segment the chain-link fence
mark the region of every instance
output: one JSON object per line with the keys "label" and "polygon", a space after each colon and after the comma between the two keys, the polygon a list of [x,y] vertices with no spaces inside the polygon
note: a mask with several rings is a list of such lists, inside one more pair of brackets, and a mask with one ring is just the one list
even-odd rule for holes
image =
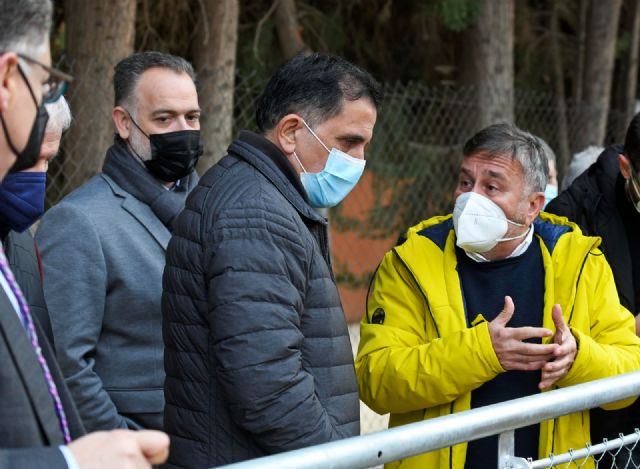
{"label": "chain-link fence", "polygon": [[[400,233],[409,226],[430,216],[449,212],[453,205],[453,192],[463,144],[477,129],[479,110],[476,105],[477,90],[470,87],[428,87],[419,83],[385,85],[385,103],[378,117],[373,139],[367,154],[367,170],[360,183],[341,205],[330,211],[333,259],[345,311],[351,321],[362,316],[367,287],[372,273],[386,251],[393,246]],[[49,171],[48,206],[54,204],[72,188],[99,170],[103,155],[89,155],[75,143],[82,136],[93,135],[100,123],[112,127],[110,116],[112,97],[111,84],[105,80],[91,92],[108,96],[98,110],[83,105],[71,90],[69,100],[74,113],[73,127],[63,140],[60,155],[51,163]],[[516,90],[514,107],[516,124],[545,139],[558,154],[558,166],[561,174],[571,153],[582,149],[580,133],[586,119],[593,115],[593,111],[579,106],[559,104],[551,93]],[[234,98],[233,136],[243,128],[253,129],[256,102],[265,82],[255,77],[237,77]],[[610,112],[609,124],[612,129],[621,128],[622,113]],[[109,131],[94,136],[104,144],[103,152],[110,143]],[[207,135],[202,135],[206,145]]]}

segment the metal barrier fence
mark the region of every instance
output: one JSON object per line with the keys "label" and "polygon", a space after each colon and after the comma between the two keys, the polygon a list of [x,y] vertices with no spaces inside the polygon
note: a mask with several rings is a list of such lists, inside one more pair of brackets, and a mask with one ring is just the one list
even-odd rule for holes
{"label": "metal barrier fence", "polygon": [[[620,456],[619,449],[625,445],[636,446],[640,432],[619,439],[593,446],[586,442],[584,449],[572,449],[567,454],[551,455],[545,459],[533,461],[514,455],[514,430],[546,420],[625,399],[640,394],[640,371],[625,374],[526,397],[378,432],[225,466],[230,469],[355,469],[372,467],[488,436],[499,434],[498,469],[543,468],[569,467],[580,468],[585,463],[580,459],[592,457],[597,467],[600,460],[599,455],[609,451]],[[624,457],[611,465],[616,468],[637,467],[634,463]]]}

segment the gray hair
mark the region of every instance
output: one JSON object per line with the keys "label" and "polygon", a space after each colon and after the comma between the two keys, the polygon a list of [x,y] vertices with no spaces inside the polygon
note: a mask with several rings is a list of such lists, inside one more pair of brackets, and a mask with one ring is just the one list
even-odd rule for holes
{"label": "gray hair", "polygon": [[545,190],[548,177],[548,161],[539,139],[530,133],[520,129],[516,126],[511,124],[494,124],[480,131],[467,141],[463,150],[464,157],[481,153],[491,158],[499,156],[508,156],[519,162],[522,168],[525,186],[531,192],[541,192]]}
{"label": "gray hair", "polygon": [[188,61],[181,57],[165,53],[154,51],[144,51],[146,52],[135,53],[120,61],[115,67],[115,72],[113,78],[113,82],[116,106],[121,105],[131,107],[130,112],[135,112],[135,101],[134,90],[142,74],[147,70],[153,68],[163,68],[171,70],[179,74],[186,73],[195,83],[196,77],[193,67]]}
{"label": "gray hair", "polygon": [[557,159],[555,153],[548,143],[543,139],[539,137],[535,136],[543,151],[549,162],[553,162],[555,163]]}
{"label": "gray hair", "polygon": [[11,51],[34,55],[40,52],[48,43],[48,37],[52,23],[52,5],[51,0],[0,0],[0,52]]}
{"label": "gray hair", "polygon": [[49,115],[49,118],[46,129],[46,133],[57,133],[61,134],[70,127],[72,119],[70,108],[64,96],[62,96],[54,102],[44,104]]}

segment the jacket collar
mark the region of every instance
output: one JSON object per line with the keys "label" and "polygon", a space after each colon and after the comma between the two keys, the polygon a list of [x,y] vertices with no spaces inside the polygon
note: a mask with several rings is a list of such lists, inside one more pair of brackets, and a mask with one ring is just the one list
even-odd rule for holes
{"label": "jacket collar", "polygon": [[252,132],[242,131],[238,139],[231,144],[228,151],[251,165],[272,183],[276,188],[301,215],[310,220],[326,225],[328,221],[317,212],[310,205],[298,176],[284,154],[271,142],[264,137]]}
{"label": "jacket collar", "polygon": [[112,190],[116,197],[122,198],[121,207],[133,216],[151,235],[159,244],[163,250],[166,250],[171,234],[167,228],[154,214],[149,206],[143,203],[124,190],[107,175],[102,172],[101,176]]}

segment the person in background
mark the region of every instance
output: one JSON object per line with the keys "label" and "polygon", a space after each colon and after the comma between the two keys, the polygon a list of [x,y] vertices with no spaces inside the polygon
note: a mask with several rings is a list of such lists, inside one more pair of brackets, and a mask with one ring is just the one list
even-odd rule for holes
{"label": "person in background", "polygon": [[565,190],[571,185],[573,181],[591,166],[598,158],[604,149],[603,147],[593,146],[589,146],[582,151],[574,154],[572,158],[566,173],[562,180],[561,191]]}
{"label": "person in background", "polygon": [[167,378],[165,384],[165,427],[172,440],[169,464],[178,467],[211,467],[359,435],[359,401],[349,335],[331,265],[327,221],[314,208],[336,206],[357,183],[365,167],[365,147],[371,139],[382,97],[381,86],[365,71],[339,57],[323,54],[294,57],[273,74],[260,97],[255,117],[261,134],[245,131],[230,145],[227,155],[203,176],[181,215],[167,252],[167,265],[163,279],[163,324]]}
{"label": "person in background", "polygon": [[71,125],[71,112],[65,99],[62,95],[56,102],[44,104],[49,117],[45,131],[39,158],[34,166],[18,172],[9,172],[0,185],[0,236],[9,264],[24,295],[33,316],[40,324],[50,343],[53,344],[53,334],[42,287],[42,270],[39,253],[29,229],[44,213],[45,203],[46,175],[49,163],[58,153],[63,132]]}
{"label": "person in background", "polygon": [[[445,415],[640,369],[640,339],[635,334],[633,316],[620,304],[610,268],[598,248],[599,239],[584,236],[576,224],[541,211],[548,174],[547,158],[536,137],[512,125],[500,124],[483,129],[464,144],[453,214],[433,217],[410,229],[405,242],[386,254],[373,279],[368,296],[366,314],[361,323],[361,338],[356,363],[361,400],[378,413],[391,413],[390,426],[397,426]],[[589,414],[587,410],[515,430],[515,455],[523,457],[544,457],[581,447],[590,440]],[[497,468],[498,435],[438,450],[395,463],[389,467],[415,468],[492,469]],[[613,408],[629,405],[633,399],[608,405]],[[585,460],[583,467],[592,467],[593,460]]]}
{"label": "person in background", "polygon": [[[33,320],[29,307],[6,259],[4,249],[0,248],[0,387],[0,468],[8,468],[146,468],[163,462],[167,458],[169,440],[165,434],[155,431],[134,432],[122,430],[84,435],[84,429],[64,381],[50,345],[37,320]],[[10,170],[19,171],[34,167],[38,161],[48,118],[45,102],[54,102],[60,97],[69,76],[52,67],[48,35],[51,26],[52,6],[50,0],[0,0],[0,177],[0,182]]]}
{"label": "person in background", "polygon": [[558,184],[557,171],[556,156],[553,150],[546,141],[539,137],[536,137],[548,161],[548,180],[544,190],[545,202],[543,206],[543,210],[558,194]]}
{"label": "person in background", "polygon": [[131,55],[116,64],[113,80],[115,100],[112,116],[117,132],[112,146],[107,150],[102,172],[67,196],[44,215],[36,233],[36,239],[42,254],[45,296],[52,323],[57,357],[84,423],[89,431],[119,428],[163,428],[164,381],[161,300],[165,251],[176,218],[183,208],[187,195],[199,180],[194,169],[202,150],[199,127],[200,110],[192,65],[183,58],[159,52],[148,51]]}
{"label": "person in background", "polygon": [[[638,174],[640,167],[640,114],[637,114],[628,125],[624,145],[612,145],[604,149],[595,162],[585,171],[546,208],[548,212],[563,216],[576,223],[587,236],[598,236],[603,240],[600,247],[611,267],[620,302],[636,317],[636,333],[640,334],[640,180]],[[615,438],[620,433],[633,433],[635,428],[640,426],[640,402],[636,402],[632,407],[612,413],[594,409],[591,414],[593,425],[592,437],[594,443],[601,442],[603,438]],[[633,458],[640,463],[640,448]]]}

